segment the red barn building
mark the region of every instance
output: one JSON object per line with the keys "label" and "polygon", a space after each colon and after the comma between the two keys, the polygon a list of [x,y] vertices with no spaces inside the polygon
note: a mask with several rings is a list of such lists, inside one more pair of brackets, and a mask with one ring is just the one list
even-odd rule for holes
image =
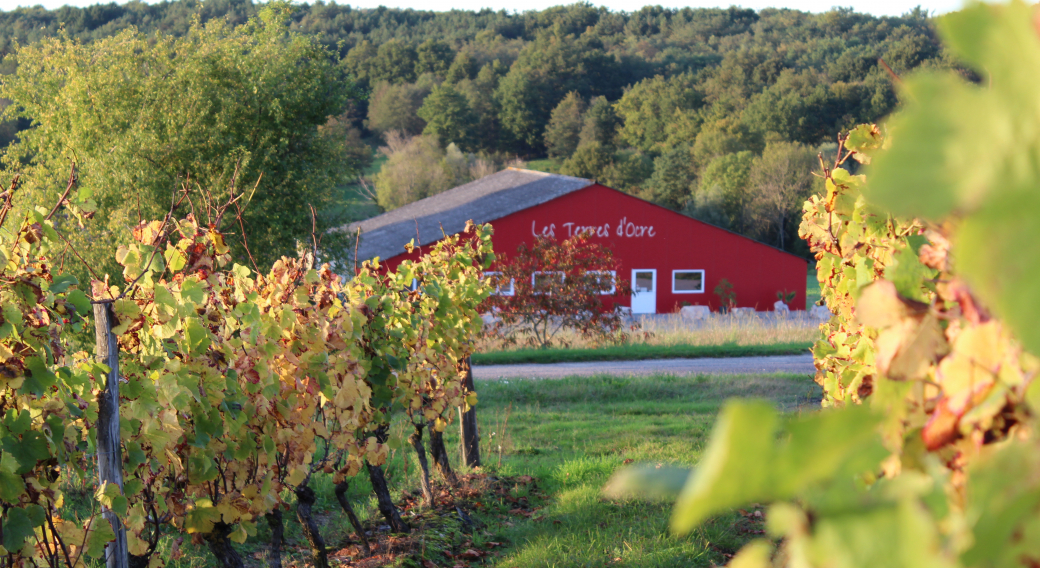
{"label": "red barn building", "polygon": [[765,310],[772,309],[779,291],[794,291],[796,297],[790,304],[794,309],[805,308],[807,261],[802,258],[632,196],[590,180],[521,169],[511,168],[349,226],[351,234],[361,230],[357,256],[359,261],[379,257],[391,270],[408,257],[402,246],[414,239],[419,246],[435,243],[443,233],[459,233],[470,219],[477,223],[492,223],[494,230],[493,244],[496,253],[509,255],[522,243],[532,243],[536,236],[550,236],[562,240],[582,230],[594,231],[593,240],[610,247],[620,264],[619,278],[632,279],[633,297],[616,299],[635,313],[661,313],[677,311],[684,304],[719,307],[719,297],[712,292],[723,278],[733,284],[737,306]]}

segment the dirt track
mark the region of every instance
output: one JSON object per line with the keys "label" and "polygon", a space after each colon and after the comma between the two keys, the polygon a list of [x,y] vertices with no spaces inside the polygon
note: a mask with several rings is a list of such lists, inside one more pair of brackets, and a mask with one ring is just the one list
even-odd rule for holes
{"label": "dirt track", "polygon": [[485,380],[524,378],[560,378],[568,376],[587,376],[605,374],[624,375],[677,374],[728,374],[815,373],[812,355],[799,355],[716,358],[678,359],[660,359],[633,361],[613,361],[566,363],[473,366],[474,379]]}

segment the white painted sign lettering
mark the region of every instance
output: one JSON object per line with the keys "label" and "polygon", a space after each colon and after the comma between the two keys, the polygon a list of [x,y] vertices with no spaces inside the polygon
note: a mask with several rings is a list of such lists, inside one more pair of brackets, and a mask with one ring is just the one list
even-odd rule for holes
{"label": "white painted sign lettering", "polygon": [[[656,233],[654,225],[638,225],[632,222],[628,221],[627,217],[622,217],[612,233],[618,237],[628,238],[655,237]],[[566,228],[566,239],[586,231],[596,237],[603,238],[611,236],[611,223],[606,223],[599,225],[581,225],[571,222],[561,224],[561,237],[563,237],[562,229]],[[556,224],[552,223],[539,227],[536,221],[532,221],[531,233],[534,237],[556,237]]]}

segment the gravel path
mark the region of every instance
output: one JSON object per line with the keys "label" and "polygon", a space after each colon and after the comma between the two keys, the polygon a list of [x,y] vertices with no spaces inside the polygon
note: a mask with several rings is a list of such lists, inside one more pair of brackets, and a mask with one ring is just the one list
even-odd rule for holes
{"label": "gravel path", "polygon": [[506,378],[560,378],[570,376],[586,376],[604,374],[625,375],[676,374],[714,374],[815,373],[812,354],[801,355],[682,359],[659,359],[632,361],[610,361],[543,364],[491,365],[473,367],[474,378],[478,380],[490,380]]}

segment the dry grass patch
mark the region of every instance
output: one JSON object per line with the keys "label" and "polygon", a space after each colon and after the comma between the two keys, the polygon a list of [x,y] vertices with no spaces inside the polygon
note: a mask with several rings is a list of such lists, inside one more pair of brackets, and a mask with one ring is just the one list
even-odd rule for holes
{"label": "dry grass patch", "polygon": [[[761,315],[726,315],[714,314],[706,320],[695,322],[685,320],[677,314],[661,314],[652,316],[635,318],[632,322],[638,324],[637,330],[632,332],[625,345],[675,346],[679,345],[698,346],[710,346],[733,345],[741,346],[804,343],[810,343],[818,337],[820,323],[804,317],[775,318],[771,314]],[[564,330],[559,333],[557,342],[559,346],[574,349],[596,349],[604,346],[593,343],[571,330]],[[481,352],[514,351],[523,349],[527,338],[521,335],[517,344],[508,344],[488,338],[479,344]]]}

